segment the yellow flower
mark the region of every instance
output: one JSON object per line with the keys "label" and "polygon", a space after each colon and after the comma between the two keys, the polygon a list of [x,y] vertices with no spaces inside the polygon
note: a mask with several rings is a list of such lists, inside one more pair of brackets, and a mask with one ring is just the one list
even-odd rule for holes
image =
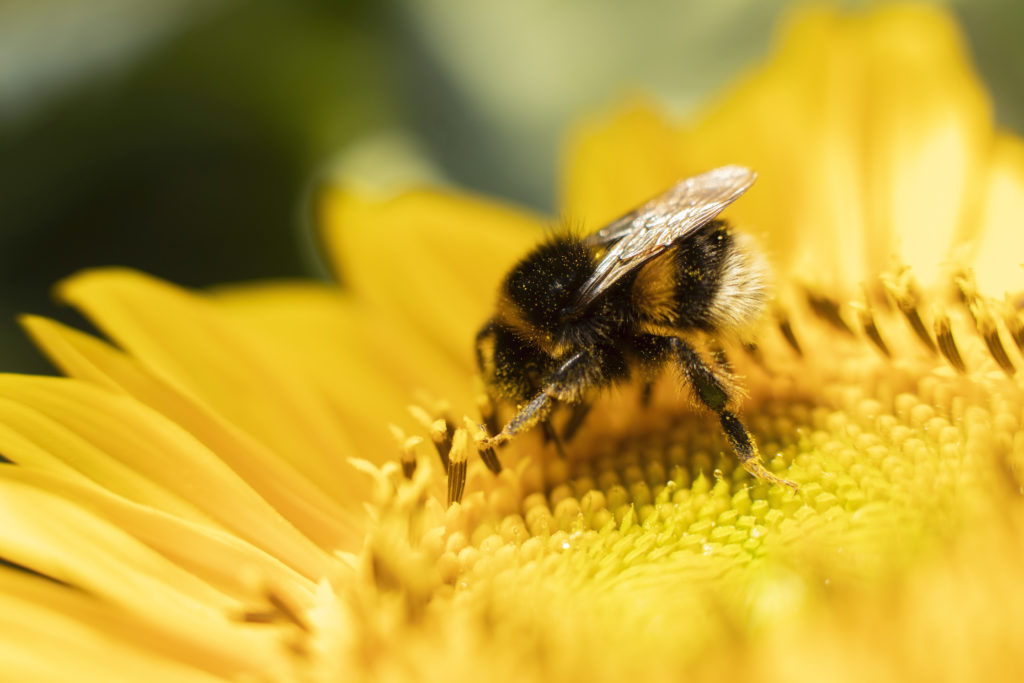
{"label": "yellow flower", "polygon": [[[323,200],[324,241],[345,288],[286,282],[195,295],[128,270],[88,271],[58,289],[116,345],[34,316],[25,327],[68,378],[0,376],[0,453],[17,465],[0,468],[0,556],[18,568],[0,568],[4,674],[14,680],[95,680],[604,679],[980,679],[1019,675],[1017,648],[1024,641],[1022,485],[1024,454],[1020,301],[1003,295],[1021,290],[1019,223],[1024,213],[1024,145],[991,129],[989,104],[967,66],[955,28],[935,9],[893,6],[851,19],[820,10],[799,16],[784,36],[779,53],[692,125],[679,128],[642,103],[582,127],[569,154],[566,216],[592,229],[685,175],[730,162],[758,169],[760,182],[728,215],[762,242],[776,267],[778,302],[751,355],[732,355],[748,395],[742,409],[769,468],[802,484],[798,492],[751,479],[736,463],[711,419],[690,409],[669,376],[646,411],[627,390],[601,404],[562,459],[530,434],[500,453],[506,468],[496,477],[476,458],[462,416],[478,414],[470,349],[502,274],[538,237],[550,220],[473,197],[426,190],[385,198],[332,190]],[[446,478],[431,439],[469,481]]]}

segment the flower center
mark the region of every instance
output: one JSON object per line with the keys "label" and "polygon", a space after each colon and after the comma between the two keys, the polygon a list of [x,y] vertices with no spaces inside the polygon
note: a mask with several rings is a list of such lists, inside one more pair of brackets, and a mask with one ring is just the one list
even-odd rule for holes
{"label": "flower center", "polygon": [[472,451],[470,434],[450,420],[431,422],[435,443],[451,448],[447,462],[419,453],[413,474],[413,448],[406,449],[405,477],[394,473],[396,515],[382,514],[381,531],[389,558],[373,557],[384,586],[414,585],[422,604],[483,592],[492,600],[497,587],[512,601],[521,582],[578,589],[668,575],[685,584],[711,572],[736,574],[738,596],[765,577],[764,564],[796,573],[799,593],[897,571],[920,552],[952,536],[1008,492],[1020,495],[1019,471],[1024,470],[1024,440],[1017,431],[1024,418],[1024,387],[991,361],[991,346],[979,335],[959,334],[957,350],[968,372],[928,351],[893,311],[882,330],[888,346],[880,350],[844,331],[796,317],[802,351],[793,348],[784,328],[753,357],[739,358],[736,371],[748,395],[741,412],[768,470],[800,484],[798,492],[752,477],[741,467],[713,415],[694,411],[671,375],[659,383],[648,405],[634,388],[598,402],[562,453],[536,429],[497,454],[504,468],[496,475]]}

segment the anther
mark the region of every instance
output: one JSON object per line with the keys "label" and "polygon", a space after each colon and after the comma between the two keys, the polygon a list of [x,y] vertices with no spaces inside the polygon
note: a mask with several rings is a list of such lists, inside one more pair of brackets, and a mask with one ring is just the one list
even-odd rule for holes
{"label": "anther", "polygon": [[477,398],[477,405],[486,430],[488,434],[495,434],[502,428],[498,421],[497,407],[494,399],[489,393],[481,392]]}
{"label": "anther", "polygon": [[868,293],[862,288],[861,298],[852,302],[850,307],[854,310],[858,321],[864,334],[884,357],[891,358],[891,352],[881,335],[874,316],[871,306],[868,302]]}
{"label": "anther", "polygon": [[950,320],[947,314],[943,311],[935,309],[933,313],[933,321],[936,338],[940,352],[946,359],[959,373],[966,373],[966,366],[959,351],[952,333]]}
{"label": "anther", "polygon": [[787,314],[779,310],[776,314],[779,329],[783,337],[795,352],[799,356],[803,356],[803,351],[795,334],[790,320]]}
{"label": "anther", "polygon": [[808,289],[805,289],[805,296],[812,311],[813,312],[836,329],[853,336],[853,331],[842,317],[840,304],[835,300],[821,294],[815,293]]}
{"label": "anther", "polygon": [[468,436],[466,430],[459,429],[454,431],[450,453],[450,465],[448,469],[447,490],[447,501],[449,506],[461,501],[465,488],[467,472],[467,440]]}
{"label": "anther", "polygon": [[954,275],[954,282],[958,289],[961,297],[973,320],[977,331],[984,341],[990,354],[1003,371],[1009,376],[1013,376],[1016,370],[1001,342],[997,323],[989,308],[987,301],[979,293],[973,275],[970,271],[964,271]]}
{"label": "anther", "polygon": [[388,426],[392,436],[397,443],[399,448],[399,458],[403,473],[406,479],[411,479],[416,469],[416,456],[415,449],[423,440],[420,436],[413,436],[407,437],[402,429],[396,425],[392,424]]}
{"label": "anther", "polygon": [[1011,336],[1020,351],[1024,354],[1024,322],[1019,314],[1012,305],[1006,305],[1003,316],[1004,322]]}
{"label": "anther", "polygon": [[474,424],[468,417],[464,418],[465,429],[474,436],[478,453],[487,468],[495,474],[499,474],[502,469],[501,463],[497,456],[494,448],[484,444],[483,442],[490,432],[488,432],[486,426]]}
{"label": "anther", "polygon": [[247,623],[269,624],[284,621],[290,622],[306,633],[311,632],[311,625],[305,616],[302,608],[290,597],[270,586],[263,588],[264,596],[267,602],[267,608],[248,610],[241,614],[241,620]]}
{"label": "anther", "polygon": [[858,314],[862,329],[865,335],[882,354],[887,358],[891,358],[891,352],[881,335],[873,315],[871,311],[867,309],[861,309]]}
{"label": "anther", "polygon": [[400,454],[400,461],[403,473],[406,479],[412,479],[416,469],[416,457],[415,448],[422,442],[422,438],[417,436],[410,436],[403,442]]}
{"label": "anther", "polygon": [[937,346],[931,337],[919,313],[920,297],[919,290],[908,268],[904,267],[897,275],[883,274],[881,281],[886,291],[893,299],[897,307],[903,315],[920,342],[932,353],[937,353]]}
{"label": "anther", "polygon": [[421,406],[413,405],[408,408],[411,415],[426,428],[438,454],[445,471],[449,470],[449,459],[452,446],[452,439],[454,427],[447,418],[433,419]]}
{"label": "anther", "polygon": [[982,337],[992,357],[1004,372],[1009,376],[1014,376],[1016,369],[1002,344],[999,334],[998,326],[990,313],[984,309],[978,311],[975,320],[979,333]]}

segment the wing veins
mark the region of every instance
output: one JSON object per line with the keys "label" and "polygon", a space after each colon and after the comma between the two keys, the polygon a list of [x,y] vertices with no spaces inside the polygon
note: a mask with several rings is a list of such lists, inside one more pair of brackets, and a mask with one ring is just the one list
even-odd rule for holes
{"label": "wing veins", "polygon": [[666,250],[675,242],[707,224],[750,188],[756,178],[756,172],[740,166],[731,165],[718,168],[680,181],[667,190],[607,225],[586,239],[587,245],[596,247],[610,245],[590,277],[578,291],[575,305],[580,308],[591,303],[616,282],[650,259]]}

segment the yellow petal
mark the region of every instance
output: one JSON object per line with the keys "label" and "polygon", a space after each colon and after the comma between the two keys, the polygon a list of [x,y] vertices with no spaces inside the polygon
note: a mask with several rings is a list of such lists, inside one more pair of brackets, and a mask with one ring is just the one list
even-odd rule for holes
{"label": "yellow petal", "polygon": [[421,336],[445,351],[453,362],[468,368],[471,362],[474,334],[491,313],[497,285],[510,266],[537,240],[546,221],[532,215],[474,198],[424,191],[411,192],[391,199],[371,199],[334,189],[325,196],[321,209],[324,243],[329,257],[344,284],[369,307],[411,321]]}
{"label": "yellow petal", "polygon": [[582,224],[584,232],[591,232],[625,213],[682,177],[704,169],[688,168],[679,149],[679,131],[666,120],[652,103],[635,100],[611,116],[583,122],[569,140],[562,200],[565,214],[572,224]]}
{"label": "yellow petal", "polygon": [[1000,296],[1005,292],[1019,293],[1024,290],[1024,212],[1024,141],[1014,136],[1004,135],[998,138],[993,152],[976,234],[968,246],[967,265],[972,265],[980,291],[993,296]]}
{"label": "yellow petal", "polygon": [[22,467],[63,476],[72,480],[96,483],[116,494],[131,500],[142,501],[154,508],[187,520],[216,525],[214,521],[191,502],[175,494],[135,470],[131,465],[119,461],[56,420],[19,402],[0,398],[0,448],[6,458]]}
{"label": "yellow petal", "polygon": [[317,388],[346,427],[346,432],[366,459],[380,463],[394,458],[395,446],[386,425],[406,422],[407,407],[418,388],[446,398],[463,413],[473,407],[470,383],[465,381],[466,368],[435,346],[423,343],[422,335],[406,321],[354,302],[332,286],[304,283],[277,283],[220,289],[214,299],[237,323],[274,346],[277,352],[290,357],[304,382]]}
{"label": "yellow petal", "polygon": [[961,38],[950,17],[934,7],[897,5],[879,10],[865,18],[862,39],[868,46],[870,88],[866,94],[868,205],[872,223],[889,230],[900,259],[913,267],[919,281],[935,283],[951,246],[968,227],[968,221],[978,208],[978,200],[992,138],[991,105],[972,69]]}
{"label": "yellow petal", "polygon": [[107,521],[60,497],[6,478],[0,478],[0,510],[5,521],[0,530],[0,551],[5,559],[71,585],[76,586],[125,608],[153,614],[163,610],[167,619],[181,614],[191,619],[220,619],[223,612],[240,607],[237,603],[129,535],[117,525]]}
{"label": "yellow petal", "polygon": [[[212,519],[275,556],[310,579],[325,575],[328,558],[256,494],[212,453],[181,428],[133,400],[72,379],[1,375],[0,392],[5,398],[4,403],[19,404],[49,419],[30,426],[21,420],[7,425],[26,439],[47,445],[55,434],[71,433],[87,447],[53,451],[55,457],[75,462],[76,469],[87,475],[97,453],[129,466],[141,475],[195,505]],[[11,453],[11,460],[17,460],[17,453]]]}
{"label": "yellow petal", "polygon": [[[352,509],[347,511],[257,440],[163,381],[128,355],[93,337],[44,318],[25,316],[20,320],[41,349],[69,376],[92,382],[109,389],[127,393],[170,419],[193,435],[222,460],[296,527],[324,548],[354,550],[359,544],[362,510],[359,499],[353,501]],[[154,504],[150,495],[130,497]]]}
{"label": "yellow petal", "polygon": [[219,681],[247,672],[265,673],[275,667],[272,633],[245,632],[236,626],[186,619],[180,612],[149,619],[103,602],[95,596],[21,571],[0,567],[0,629],[5,635],[0,641],[0,658],[4,663],[4,679],[12,681],[66,681],[73,674],[74,680]]}
{"label": "yellow petal", "polygon": [[159,378],[203,406],[223,416],[287,460],[308,477],[341,500],[352,493],[351,478],[344,464],[346,457],[356,454],[338,422],[319,396],[296,376],[290,359],[277,354],[231,322],[208,301],[153,278],[127,270],[113,269],[84,272],[59,284],[59,296],[84,312],[99,328]]}
{"label": "yellow petal", "polygon": [[[891,267],[894,257],[913,267],[920,281],[933,284],[952,247],[972,235],[968,219],[979,203],[983,171],[991,142],[991,105],[968,65],[958,33],[946,14],[924,5],[899,5],[851,21],[826,8],[798,13],[783,33],[778,51],[768,62],[727,92],[690,127],[675,134],[652,113],[628,110],[602,126],[585,128],[572,152],[567,200],[573,212],[592,213],[604,220],[614,213],[602,207],[602,195],[624,186],[632,204],[637,197],[654,195],[673,181],[671,169],[681,177],[728,163],[744,164],[759,172],[758,183],[729,210],[728,217],[761,238],[774,262],[798,279],[845,291]],[[634,147],[646,152],[633,156],[592,151]],[[636,177],[650,187],[632,187]]]}
{"label": "yellow petal", "polygon": [[93,512],[158,552],[171,561],[226,594],[239,599],[252,599],[253,587],[244,581],[251,576],[269,585],[287,585],[298,591],[299,586],[312,595],[314,586],[278,560],[242,540],[237,536],[207,525],[191,522],[114,495],[100,487],[58,475],[9,466],[0,468],[0,478],[34,487]]}

